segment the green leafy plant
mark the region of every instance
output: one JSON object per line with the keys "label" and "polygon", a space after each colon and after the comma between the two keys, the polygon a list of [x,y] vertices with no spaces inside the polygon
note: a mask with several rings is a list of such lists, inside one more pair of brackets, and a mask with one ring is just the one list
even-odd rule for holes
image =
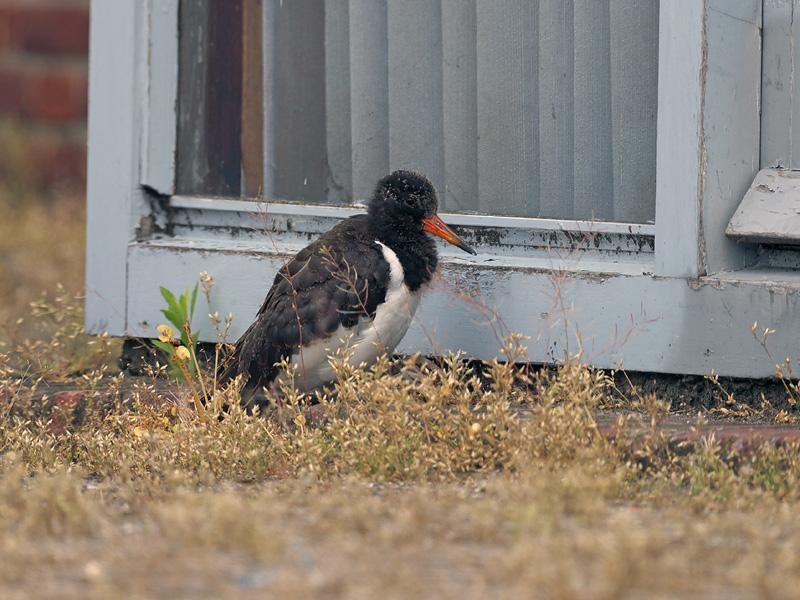
{"label": "green leafy plant", "polygon": [[153,340],[154,345],[166,353],[170,361],[170,374],[177,378],[189,382],[192,376],[199,372],[196,358],[197,338],[197,332],[190,329],[195,309],[198,289],[197,283],[191,291],[187,288],[184,293],[177,296],[165,287],[160,287],[161,294],[167,304],[166,308],[160,310],[175,329],[163,323],[157,327],[160,336]]}

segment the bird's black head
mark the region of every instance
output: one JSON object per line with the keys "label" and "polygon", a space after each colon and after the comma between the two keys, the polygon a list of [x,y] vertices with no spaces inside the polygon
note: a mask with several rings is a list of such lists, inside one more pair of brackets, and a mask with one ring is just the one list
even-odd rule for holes
{"label": "bird's black head", "polygon": [[397,170],[380,180],[369,203],[369,216],[381,228],[389,227],[396,230],[427,232],[442,238],[470,253],[475,254],[474,250],[467,245],[437,216],[438,202],[436,191],[430,181],[421,174],[405,170]]}
{"label": "bird's black head", "polygon": [[397,170],[383,178],[378,182],[372,199],[369,204],[369,211],[372,216],[384,215],[389,218],[405,221],[412,221],[421,224],[423,218],[435,215],[438,208],[438,201],[435,189],[429,180],[422,175],[411,171]]}

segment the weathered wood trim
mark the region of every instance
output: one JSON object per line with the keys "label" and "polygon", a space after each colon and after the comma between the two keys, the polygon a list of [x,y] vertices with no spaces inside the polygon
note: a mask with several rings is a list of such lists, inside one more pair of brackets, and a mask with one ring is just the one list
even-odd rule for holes
{"label": "weathered wood trim", "polygon": [[[439,213],[450,223],[454,225],[496,227],[503,227],[519,229],[539,229],[543,230],[591,232],[653,236],[656,230],[655,225],[643,224],[622,223],[607,221],[591,221],[483,215],[474,215],[459,213]],[[273,202],[268,203],[214,198],[204,198],[180,196],[173,196],[170,200],[171,208],[213,211],[233,213],[248,213],[295,216],[318,216],[341,219],[365,212],[365,206],[343,206],[315,205]]]}
{"label": "weathered wood trim", "polygon": [[177,124],[178,58],[178,0],[148,0],[144,8],[146,12],[146,35],[148,51],[146,65],[146,85],[144,89],[141,158],[142,167],[141,182],[161,194],[170,195],[175,192],[175,164]]}
{"label": "weathered wood trim", "polygon": [[[528,335],[528,359],[535,362],[554,362],[582,349],[584,360],[597,367],[669,373],[705,374],[713,370],[724,376],[771,377],[775,367],[751,334],[752,322],[777,330],[769,339],[770,349],[778,360],[797,357],[796,339],[800,339],[800,275],[774,280],[774,272],[734,273],[696,279],[665,278],[580,271],[567,266],[555,270],[545,262],[526,261],[526,267],[472,265],[468,259],[444,258],[441,276],[426,295],[415,322],[398,351],[441,354],[456,349],[476,358],[489,359],[499,355],[502,335],[515,331]],[[130,250],[128,336],[153,337],[163,302],[158,291],[158,284],[181,290],[195,283],[200,271],[208,271],[215,279],[211,310],[234,314],[233,339],[247,327],[286,255],[265,250],[256,253],[251,246],[216,248],[196,242],[181,244],[175,242],[134,244]],[[201,304],[197,323],[203,340],[215,339]]]}

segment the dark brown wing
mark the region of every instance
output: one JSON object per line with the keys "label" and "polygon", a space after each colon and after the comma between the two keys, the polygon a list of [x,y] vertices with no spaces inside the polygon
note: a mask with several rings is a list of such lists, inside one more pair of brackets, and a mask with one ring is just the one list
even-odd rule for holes
{"label": "dark brown wing", "polygon": [[242,393],[242,403],[248,403],[256,392],[274,380],[278,372],[275,364],[297,352],[298,348],[318,339],[330,337],[340,326],[353,327],[362,316],[373,318],[378,305],[383,302],[390,275],[389,265],[384,258],[380,247],[372,239],[364,239],[365,216],[361,215],[344,221],[302,250],[279,271],[253,323],[239,340],[219,379],[223,383],[241,374],[247,380]]}

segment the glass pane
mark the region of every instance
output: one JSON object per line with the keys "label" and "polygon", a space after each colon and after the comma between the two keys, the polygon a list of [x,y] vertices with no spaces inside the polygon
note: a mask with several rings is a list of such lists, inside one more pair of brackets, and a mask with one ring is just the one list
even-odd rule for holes
{"label": "glass pane", "polygon": [[176,186],[178,194],[235,197],[257,197],[261,191],[263,176],[263,152],[262,147],[263,115],[262,101],[261,0],[180,0],[180,33],[177,174]]}
{"label": "glass pane", "polygon": [[183,193],[264,197],[291,202],[348,204],[368,198],[376,181],[392,169],[407,168],[424,172],[437,185],[445,211],[553,218],[650,222],[654,220],[659,0],[410,0],[403,2],[380,0],[234,0],[230,2],[183,0],[181,18],[181,65],[178,188]]}

